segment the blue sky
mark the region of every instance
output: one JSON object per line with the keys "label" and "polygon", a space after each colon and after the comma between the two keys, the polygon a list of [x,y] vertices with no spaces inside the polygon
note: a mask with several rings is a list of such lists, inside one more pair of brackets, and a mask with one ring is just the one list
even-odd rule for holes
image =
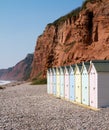
{"label": "blue sky", "polygon": [[45,28],[48,23],[52,23],[54,21],[58,18],[66,14],[72,10],[76,8],[82,4],[84,0],[0,0],[0,69],[5,68],[11,67],[13,66],[21,60],[25,58],[28,53],[33,53],[36,45],[37,37],[41,34],[42,34]]}

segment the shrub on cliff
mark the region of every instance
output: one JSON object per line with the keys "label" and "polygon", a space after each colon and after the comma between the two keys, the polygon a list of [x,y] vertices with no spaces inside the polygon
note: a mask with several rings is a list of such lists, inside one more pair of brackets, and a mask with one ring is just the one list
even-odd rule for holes
{"label": "shrub on cliff", "polygon": [[86,5],[88,2],[93,3],[97,2],[101,2],[103,0],[85,0],[82,5],[81,9],[86,9]]}
{"label": "shrub on cliff", "polygon": [[33,79],[32,81],[32,85],[36,85],[47,84],[47,79],[45,78],[41,79]]}
{"label": "shrub on cliff", "polygon": [[[76,19],[79,15],[80,10],[81,12],[81,8],[79,7],[73,10],[69,13],[64,16],[61,17],[52,23],[50,23],[56,26],[57,26],[65,22],[68,18],[71,19],[72,17],[76,17]],[[50,25],[50,24],[49,23],[49,25]]]}

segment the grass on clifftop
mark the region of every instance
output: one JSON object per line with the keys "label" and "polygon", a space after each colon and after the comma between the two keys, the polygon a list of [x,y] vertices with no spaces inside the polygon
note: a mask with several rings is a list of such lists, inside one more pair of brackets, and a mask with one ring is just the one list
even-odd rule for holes
{"label": "grass on clifftop", "polygon": [[[52,25],[57,26],[64,23],[68,18],[71,19],[72,19],[73,16],[75,20],[79,17],[79,15],[80,11],[81,11],[85,9],[86,9],[86,5],[88,2],[92,3],[96,2],[96,0],[85,0],[82,5],[82,6],[77,8],[73,10],[69,13],[63,16],[56,20],[52,23],[51,23],[47,25]],[[102,1],[103,0],[99,0],[97,1]]]}
{"label": "grass on clifftop", "polygon": [[[69,18],[71,19],[72,17],[76,17],[76,19],[79,15],[79,13],[81,9],[79,6],[78,8],[77,8],[74,10],[73,10],[69,13],[64,16],[61,17],[52,23],[51,22],[51,26],[52,24],[56,26],[57,26],[63,23]],[[49,25],[50,25],[50,24],[49,23]]]}
{"label": "grass on clifftop", "polygon": [[47,79],[45,78],[43,79],[33,79],[32,81],[32,85],[36,85],[47,84]]}

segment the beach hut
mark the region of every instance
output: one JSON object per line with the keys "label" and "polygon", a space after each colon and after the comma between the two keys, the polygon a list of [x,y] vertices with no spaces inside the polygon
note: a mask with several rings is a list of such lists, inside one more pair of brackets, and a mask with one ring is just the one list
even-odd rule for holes
{"label": "beach hut", "polygon": [[60,97],[60,68],[58,66],[56,69],[56,96],[59,97]]}
{"label": "beach hut", "polygon": [[82,104],[89,105],[89,77],[88,72],[90,64],[90,62],[86,62],[84,63],[83,61],[81,73],[82,77]]}
{"label": "beach hut", "polygon": [[103,61],[105,62],[101,61],[102,62],[98,61],[92,61],[90,65],[89,72],[89,76],[90,92],[90,106],[96,108],[102,107],[109,106],[109,61]]}
{"label": "beach hut", "polygon": [[64,95],[65,91],[64,92],[65,89],[65,84],[64,86],[65,82],[64,70],[65,68],[64,67],[60,67],[60,95],[63,99],[64,97],[65,93]]}
{"label": "beach hut", "polygon": [[74,82],[74,73],[75,65],[71,65],[69,69],[70,79],[69,78],[70,82],[69,80],[70,88],[70,101],[74,101],[75,97],[75,93]]}
{"label": "beach hut", "polygon": [[82,91],[81,78],[81,72],[82,64],[76,64],[75,67],[74,78],[75,76],[75,101],[79,103],[81,103],[82,99]]}
{"label": "beach hut", "polygon": [[69,72],[70,66],[65,66],[64,75],[65,73],[65,99],[69,100],[70,99],[70,95],[69,88],[70,90],[69,82],[70,78],[69,80]]}
{"label": "beach hut", "polygon": [[48,69],[47,72],[47,92],[49,95],[50,91],[50,69]]}
{"label": "beach hut", "polygon": [[56,68],[54,66],[53,71],[53,77],[52,75],[53,79],[52,78],[53,81],[53,94],[56,95]]}
{"label": "beach hut", "polygon": [[50,73],[50,94],[53,94],[53,72],[52,68],[49,69]]}

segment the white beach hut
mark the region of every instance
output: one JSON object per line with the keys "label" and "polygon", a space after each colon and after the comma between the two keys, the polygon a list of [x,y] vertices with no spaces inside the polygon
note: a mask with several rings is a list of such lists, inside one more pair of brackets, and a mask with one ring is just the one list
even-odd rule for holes
{"label": "white beach hut", "polygon": [[89,77],[88,72],[90,64],[90,62],[83,62],[82,65],[81,76],[82,74],[82,104],[89,105]]}
{"label": "white beach hut", "polygon": [[89,76],[90,92],[90,106],[95,108],[104,107],[109,105],[109,61],[92,61],[90,65],[89,72]]}

